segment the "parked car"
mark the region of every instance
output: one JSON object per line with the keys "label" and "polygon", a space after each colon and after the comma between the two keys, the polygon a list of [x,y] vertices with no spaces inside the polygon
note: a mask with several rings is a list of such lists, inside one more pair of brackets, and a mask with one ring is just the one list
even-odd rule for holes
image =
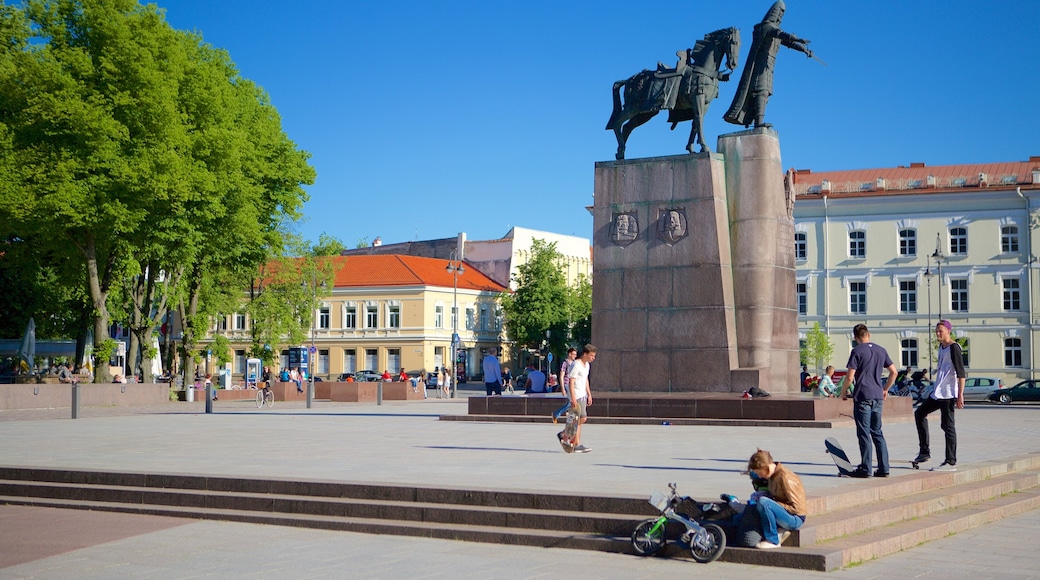
{"label": "parked car", "polygon": [[1013,402],[1040,401],[1040,381],[1031,379],[1026,379],[1009,388],[994,390],[987,395],[988,400],[1002,404],[1009,404]]}
{"label": "parked car", "polygon": [[439,386],[439,373],[428,373],[427,375],[426,382],[427,388],[435,388]]}
{"label": "parked car", "polygon": [[354,373],[341,373],[337,378],[337,382],[347,382],[348,379],[355,376]]}
{"label": "parked car", "polygon": [[987,377],[969,377],[965,380],[964,395],[964,401],[986,401],[990,393],[996,390],[1005,389],[1006,387],[1001,378]]}
{"label": "parked car", "polygon": [[380,372],[369,370],[363,370],[355,373],[355,380],[361,382],[378,382],[382,380],[382,373]]}

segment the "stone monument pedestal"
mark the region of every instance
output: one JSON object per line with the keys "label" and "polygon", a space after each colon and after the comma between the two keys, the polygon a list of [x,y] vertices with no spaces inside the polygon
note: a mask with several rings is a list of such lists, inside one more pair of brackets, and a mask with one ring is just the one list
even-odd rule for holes
{"label": "stone monument pedestal", "polygon": [[798,351],[792,201],[785,191],[777,134],[772,129],[756,129],[719,137],[718,153],[614,161],[596,163],[594,217],[593,343],[599,348],[594,374],[594,389],[602,391],[647,392],[740,392],[756,386],[773,393],[798,392]]}

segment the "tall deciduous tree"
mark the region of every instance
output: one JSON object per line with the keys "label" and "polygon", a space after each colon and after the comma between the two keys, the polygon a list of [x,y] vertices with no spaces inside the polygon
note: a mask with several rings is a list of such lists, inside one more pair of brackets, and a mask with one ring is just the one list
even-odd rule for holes
{"label": "tall deciduous tree", "polygon": [[536,239],[532,242],[530,258],[526,263],[519,266],[514,277],[517,287],[515,293],[502,295],[501,299],[509,336],[521,348],[538,348],[546,338],[546,331],[550,331],[547,344],[551,351],[558,353],[563,350],[568,340],[570,321],[571,293],[560,265],[563,257],[556,248],[555,243],[548,243],[544,240]]}
{"label": "tall deciduous tree", "polygon": [[807,332],[805,346],[801,348],[800,357],[804,364],[810,364],[818,371],[828,364],[833,354],[833,346],[828,336],[822,330],[819,323],[814,323],[814,327]]}
{"label": "tall deciduous tree", "polygon": [[[185,352],[193,353],[199,330],[225,303],[229,288],[242,288],[268,258],[281,252],[285,222],[297,219],[306,195],[301,185],[312,183],[315,175],[304,153],[281,131],[280,119],[263,91],[239,75],[227,54],[204,44],[199,36],[171,29],[155,5],[142,6],[135,0],[26,0],[22,7],[0,6],[0,207],[0,223],[22,239],[53,240],[53,254],[75,256],[82,265],[93,314],[95,349],[103,352],[109,324],[109,298],[119,284],[132,304],[122,307],[144,345],[174,299],[181,305]],[[100,364],[95,378],[107,381],[107,365]]]}

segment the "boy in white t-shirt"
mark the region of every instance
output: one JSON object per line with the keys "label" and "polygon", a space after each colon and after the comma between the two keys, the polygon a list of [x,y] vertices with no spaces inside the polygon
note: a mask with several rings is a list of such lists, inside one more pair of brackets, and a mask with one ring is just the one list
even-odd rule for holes
{"label": "boy in white t-shirt", "polygon": [[592,397],[589,382],[589,375],[590,365],[596,358],[596,347],[588,344],[583,347],[581,356],[571,364],[568,373],[569,398],[572,407],[577,407],[579,411],[579,422],[573,439],[574,453],[588,453],[590,449],[581,444],[581,429],[587,418],[586,408],[592,404]]}

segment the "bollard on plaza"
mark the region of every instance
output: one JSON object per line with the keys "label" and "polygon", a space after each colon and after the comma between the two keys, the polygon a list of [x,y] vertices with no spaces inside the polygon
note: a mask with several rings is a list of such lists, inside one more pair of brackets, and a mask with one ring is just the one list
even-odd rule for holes
{"label": "bollard on plaza", "polygon": [[314,381],[312,376],[308,382],[306,394],[306,408],[311,409],[312,405],[314,393]]}
{"label": "bollard on plaza", "polygon": [[214,384],[207,384],[205,391],[205,413],[210,414],[213,412]]}
{"label": "bollard on plaza", "polygon": [[71,401],[71,419],[77,419],[79,412],[81,390],[78,382],[72,382]]}
{"label": "bollard on plaza", "polygon": [[380,380],[377,384],[377,395],[376,399],[377,405],[382,405],[383,395],[383,381]]}

